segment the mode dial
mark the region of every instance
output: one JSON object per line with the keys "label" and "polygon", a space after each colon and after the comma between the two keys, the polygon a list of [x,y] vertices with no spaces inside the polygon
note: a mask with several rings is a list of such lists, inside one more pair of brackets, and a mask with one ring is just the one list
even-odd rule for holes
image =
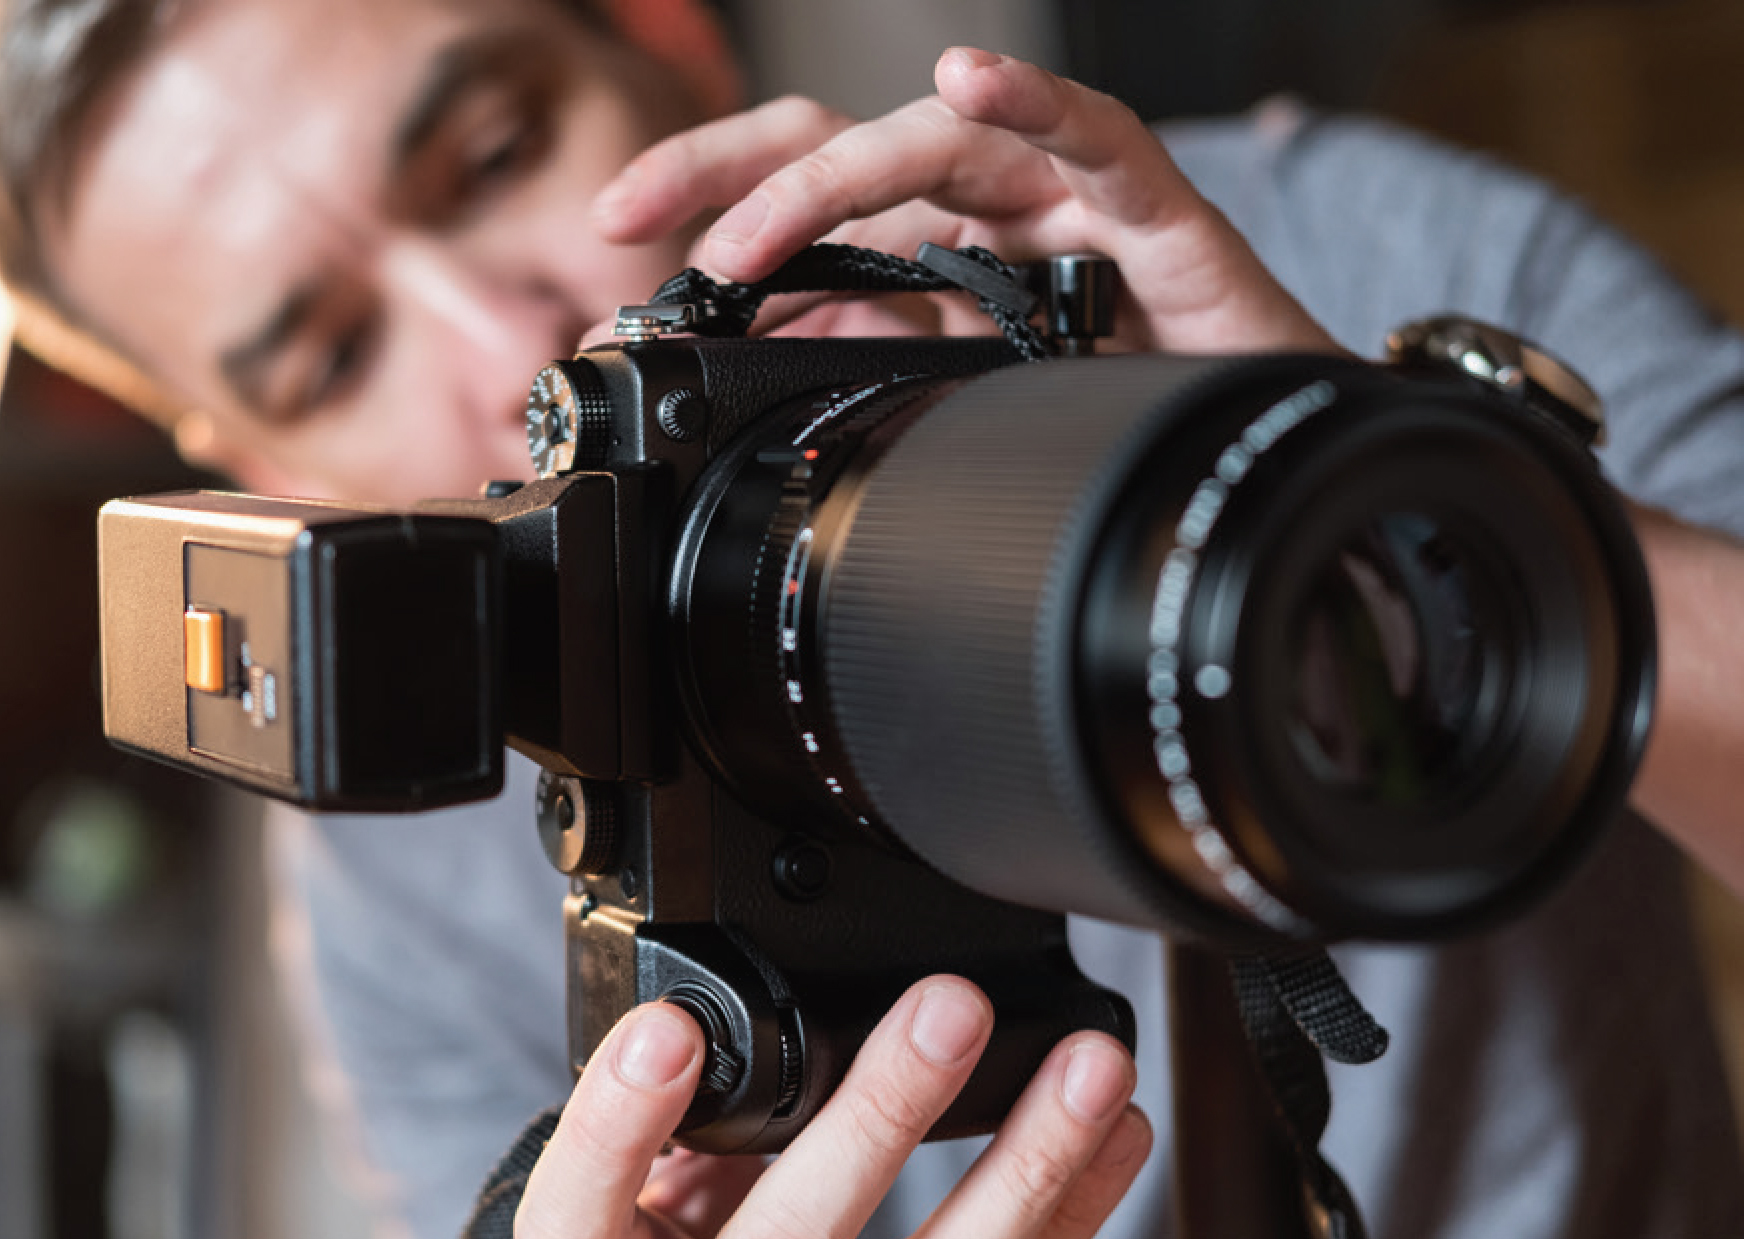
{"label": "mode dial", "polygon": [[533,464],[542,479],[602,467],[606,464],[612,437],[611,405],[598,370],[591,362],[579,359],[551,363],[540,371],[533,382],[526,409],[528,445]]}

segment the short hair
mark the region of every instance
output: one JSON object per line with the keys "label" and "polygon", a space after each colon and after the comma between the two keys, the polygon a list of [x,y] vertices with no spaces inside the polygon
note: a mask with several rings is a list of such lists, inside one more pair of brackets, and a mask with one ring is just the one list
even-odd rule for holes
{"label": "short hair", "polygon": [[147,55],[178,0],[5,0],[0,29],[0,135],[0,270],[17,291],[56,301],[51,278],[42,261],[37,210],[46,193],[51,201],[66,193],[71,158],[96,103]]}
{"label": "short hair", "polygon": [[73,156],[95,107],[148,53],[181,0],[0,0],[0,167],[0,276],[17,302],[19,338],[37,352],[136,405],[160,409],[168,403],[127,361],[90,334],[75,308],[61,295],[43,258],[39,209],[63,200],[69,188]]}

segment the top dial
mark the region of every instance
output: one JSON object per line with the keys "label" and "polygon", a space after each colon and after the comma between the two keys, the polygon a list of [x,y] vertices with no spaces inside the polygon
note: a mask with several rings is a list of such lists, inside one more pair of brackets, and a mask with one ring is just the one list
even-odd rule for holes
{"label": "top dial", "polygon": [[542,479],[557,476],[573,468],[579,427],[574,389],[561,363],[554,363],[544,366],[533,382],[526,410],[527,438],[533,465]]}
{"label": "top dial", "polygon": [[613,439],[612,406],[599,371],[591,362],[579,358],[549,364],[536,375],[528,400],[526,415],[528,443],[532,460],[541,478],[606,467]]}

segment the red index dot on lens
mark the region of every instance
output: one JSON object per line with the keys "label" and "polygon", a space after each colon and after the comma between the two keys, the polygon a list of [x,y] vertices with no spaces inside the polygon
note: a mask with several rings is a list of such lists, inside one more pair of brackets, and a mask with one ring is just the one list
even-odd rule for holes
{"label": "red index dot on lens", "polygon": [[802,454],[804,459],[808,461],[815,461],[819,455],[818,449],[807,449]]}

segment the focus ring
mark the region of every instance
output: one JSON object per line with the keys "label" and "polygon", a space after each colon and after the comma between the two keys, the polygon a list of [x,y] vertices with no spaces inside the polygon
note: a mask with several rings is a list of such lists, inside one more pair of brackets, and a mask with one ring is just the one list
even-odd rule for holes
{"label": "focus ring", "polygon": [[[1109,918],[1154,925],[1159,899],[1175,903],[1138,849],[1101,806],[1078,748],[1074,711],[1075,604],[1100,526],[1140,451],[1227,361],[1151,356],[1026,366],[983,377],[944,400],[895,444],[869,481],[832,580],[822,643],[840,732],[856,772],[885,824],[947,874],[1000,898],[1056,910],[1098,908]],[[991,866],[985,854],[986,824],[998,823],[1002,863]],[[1058,863],[1065,853],[1095,856],[1096,865]],[[1120,875],[1116,885],[1085,877],[1097,871]]]}

